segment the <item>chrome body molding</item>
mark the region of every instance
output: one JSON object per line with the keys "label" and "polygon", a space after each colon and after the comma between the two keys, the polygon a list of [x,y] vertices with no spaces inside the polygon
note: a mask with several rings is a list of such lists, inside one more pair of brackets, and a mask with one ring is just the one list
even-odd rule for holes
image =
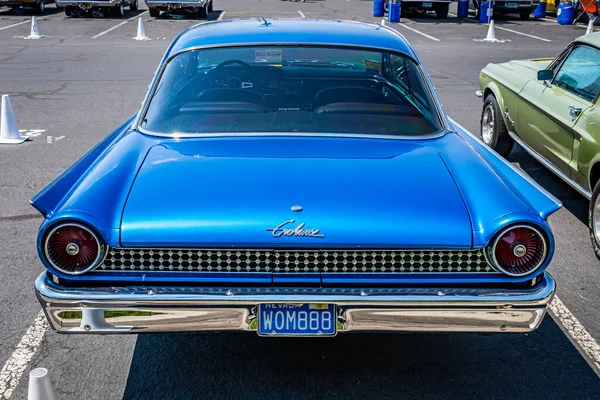
{"label": "chrome body molding", "polygon": [[[283,227],[295,223],[295,219],[291,219],[286,221],[285,221],[274,228],[268,228],[265,230],[271,232],[273,237],[289,236],[306,237],[323,238],[326,236],[321,233],[319,229],[312,228],[310,229],[305,229],[305,223],[303,222],[298,225],[294,228],[285,228]],[[291,210],[294,211],[294,209]]]}
{"label": "chrome body molding", "polygon": [[520,137],[513,132],[509,130],[509,134],[513,140],[526,150],[529,154],[553,173],[560,178],[578,192],[589,200],[591,199],[591,193],[574,181],[541,155],[532,148],[522,140],[521,141]]}
{"label": "chrome body molding", "polygon": [[177,287],[64,287],[53,282],[47,273],[42,273],[35,282],[37,296],[52,328],[62,333],[128,333],[194,331],[255,331],[257,326],[256,313],[257,305],[265,303],[322,303],[335,304],[338,310],[337,323],[338,332],[405,331],[500,332],[526,332],[535,330],[541,322],[555,291],[555,281],[546,272],[534,287],[517,289],[495,288],[270,288]]}

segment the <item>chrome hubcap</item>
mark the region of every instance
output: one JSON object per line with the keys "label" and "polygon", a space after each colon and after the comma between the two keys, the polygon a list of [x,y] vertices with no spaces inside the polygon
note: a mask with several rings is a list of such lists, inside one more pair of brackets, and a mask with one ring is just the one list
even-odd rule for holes
{"label": "chrome hubcap", "polygon": [[598,196],[595,201],[592,220],[594,234],[597,243],[600,243],[600,196]]}
{"label": "chrome hubcap", "polygon": [[482,139],[485,144],[490,145],[494,134],[494,111],[492,106],[488,104],[485,108],[483,114],[481,125],[481,135]]}

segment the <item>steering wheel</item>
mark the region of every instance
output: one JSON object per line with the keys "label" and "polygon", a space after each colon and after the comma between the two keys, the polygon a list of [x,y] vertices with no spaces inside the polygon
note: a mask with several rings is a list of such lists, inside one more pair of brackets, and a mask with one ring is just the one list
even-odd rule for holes
{"label": "steering wheel", "polygon": [[243,70],[247,71],[246,76],[250,78],[251,82],[255,80],[253,67],[247,63],[241,60],[231,59],[232,60],[227,60],[215,66],[209,73],[211,75],[211,80],[215,81],[214,78],[226,78],[227,81],[226,86],[232,88],[241,88],[242,84],[242,80],[238,77],[234,76],[223,76],[218,72],[230,66],[236,65],[241,66]]}
{"label": "steering wheel", "polygon": [[213,70],[214,70],[232,65],[240,65],[246,69],[252,69],[252,66],[245,62],[240,60],[232,59],[231,60],[227,60],[223,62],[222,62],[213,68]]}

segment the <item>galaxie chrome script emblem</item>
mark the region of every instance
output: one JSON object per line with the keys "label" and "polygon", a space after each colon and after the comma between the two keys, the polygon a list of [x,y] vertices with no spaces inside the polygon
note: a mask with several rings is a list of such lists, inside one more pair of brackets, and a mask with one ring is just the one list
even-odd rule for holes
{"label": "galaxie chrome script emblem", "polygon": [[300,224],[294,228],[283,228],[287,225],[292,224],[296,221],[293,219],[284,222],[274,228],[268,228],[265,230],[272,232],[273,237],[289,236],[308,237],[322,238],[325,236],[320,233],[318,229],[304,229],[305,223]]}

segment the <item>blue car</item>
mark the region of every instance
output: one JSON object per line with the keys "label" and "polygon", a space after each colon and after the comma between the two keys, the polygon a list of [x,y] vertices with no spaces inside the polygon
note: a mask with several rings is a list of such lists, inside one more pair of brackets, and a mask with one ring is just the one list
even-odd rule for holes
{"label": "blue car", "polygon": [[419,331],[526,332],[538,328],[555,291],[555,282],[546,271],[554,251],[554,237],[546,221],[562,204],[444,114],[433,87],[414,49],[401,34],[384,26],[339,20],[250,19],[203,23],[182,31],[166,51],[140,110],[30,200],[45,217],[36,242],[45,271],[36,280],[36,292],[52,328],[63,333],[126,333],[192,331],[252,331],[265,336],[331,336],[340,332]]}

